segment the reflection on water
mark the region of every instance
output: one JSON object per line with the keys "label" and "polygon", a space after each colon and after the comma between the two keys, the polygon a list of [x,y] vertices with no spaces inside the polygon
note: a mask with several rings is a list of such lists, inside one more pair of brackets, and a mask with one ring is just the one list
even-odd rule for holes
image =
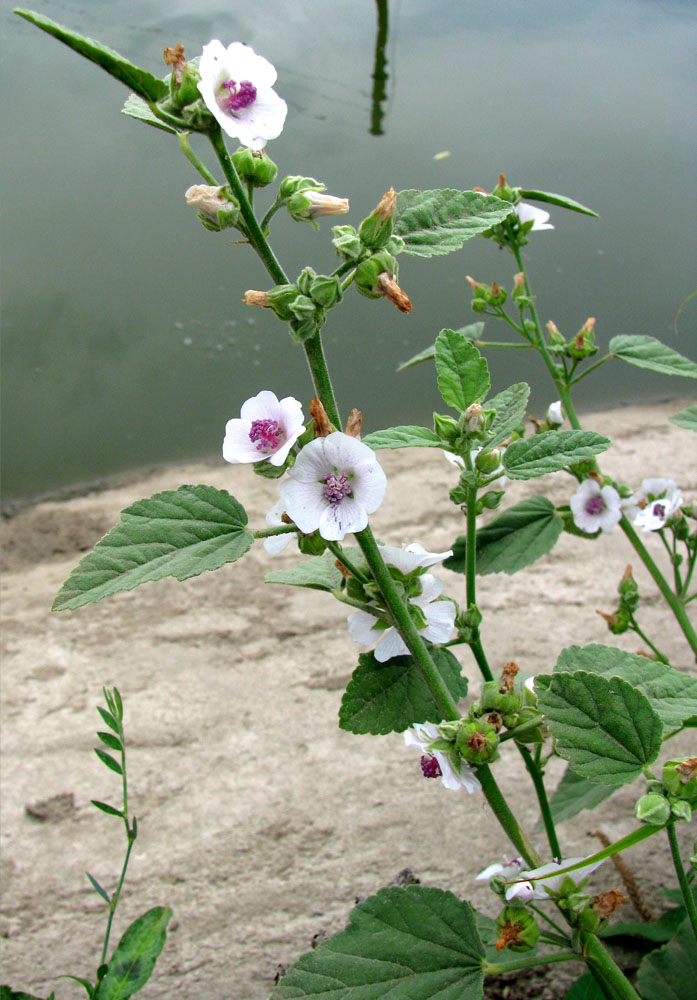
{"label": "reflection on water", "polygon": [[[134,61],[163,75],[162,47],[182,41],[192,55],[213,37],[244,40],[276,64],[278,90],[290,107],[285,133],[268,147],[281,172],[316,176],[337,196],[351,196],[350,222],[359,222],[388,187],[493,187],[500,169],[516,184],[566,193],[600,212],[598,221],[554,211],[555,231],[537,234],[525,252],[541,315],[571,335],[593,314],[601,347],[616,333],[650,334],[694,357],[697,299],[684,305],[677,340],[672,325],[681,302],[694,290],[695,4],[630,0],[559,5],[547,0],[443,4],[437,0],[338,0],[332,4],[270,0],[263,5],[117,0],[33,0],[36,9],[116,48]],[[14,97],[5,114],[3,227],[4,243],[3,467],[5,497],[26,496],[155,461],[214,454],[220,449],[225,422],[261,387],[307,400],[311,391],[302,354],[267,311],[244,309],[243,290],[269,286],[260,264],[228,234],[205,233],[182,195],[196,179],[173,138],[119,115],[127,90],[5,9],[2,16],[4,86]],[[511,286],[512,260],[479,239],[459,253],[430,262],[401,257],[400,279],[415,306],[409,317],[359,296],[333,312],[323,334],[342,411],[361,407],[367,431],[397,421],[428,423],[438,400],[430,365],[395,374],[397,365],[433,341],[441,327],[461,327],[472,320],[465,274]],[[689,392],[689,385],[614,364],[581,385],[588,406]],[[278,214],[272,238],[285,270],[295,276],[306,263],[325,273],[337,263],[329,241],[331,220],[322,220],[319,234]],[[532,381],[534,409],[541,415],[550,399],[544,378],[525,351],[489,353],[494,393],[512,381]],[[197,154],[214,166],[201,137],[193,138]],[[256,196],[262,214],[274,196],[263,191]],[[486,338],[507,337],[489,323]]]}

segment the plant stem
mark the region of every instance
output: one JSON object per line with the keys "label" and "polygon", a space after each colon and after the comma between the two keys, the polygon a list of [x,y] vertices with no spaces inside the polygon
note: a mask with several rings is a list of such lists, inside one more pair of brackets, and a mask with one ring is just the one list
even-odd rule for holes
{"label": "plant stem", "polygon": [[562,855],[542,775],[535,763],[530,752],[527,748],[517,745],[532,780],[538,800],[541,814],[553,858],[561,860]]}
{"label": "plant stem", "polygon": [[194,153],[189,142],[189,133],[178,133],[178,139],[181,150],[187,158],[208,184],[212,186],[219,186],[217,180]]}
{"label": "plant stem", "polygon": [[511,811],[494,778],[489,765],[485,764],[476,766],[476,773],[488,802],[498,821],[521,856],[531,868],[539,867],[542,863],[542,859],[533,848]]}
{"label": "plant stem", "polygon": [[[119,730],[118,735],[121,745],[121,762],[123,809],[123,818],[125,826],[127,839],[127,848],[116,890],[111,897],[109,905],[109,912],[103,945],[100,966],[105,963],[112,923],[119,900],[122,887],[124,882],[132,848],[137,836],[137,823],[134,817],[133,825],[129,824],[128,811],[128,796],[125,746],[125,738],[122,720],[119,713],[117,717]],[[108,700],[107,704],[111,707]]]}
{"label": "plant stem", "polygon": [[364,584],[369,582],[369,577],[353,563],[345,553],[341,545],[333,541],[326,541],[327,548],[334,554],[336,558],[351,574],[355,579]]}
{"label": "plant stem", "polygon": [[659,661],[668,664],[668,660],[648,638],[638,624],[633,614],[629,612],[630,625],[632,629],[653,652]]}
{"label": "plant stem", "polygon": [[381,592],[394,624],[420,668],[433,697],[445,720],[454,721],[461,718],[457,706],[442,678],[421,636],[417,630],[403,602],[375,541],[370,526],[355,534],[355,536]]}
{"label": "plant stem", "polygon": [[[467,489],[466,502],[466,599],[468,608],[476,605],[476,519],[477,487],[471,487]],[[493,675],[484,652],[480,637],[479,628],[475,627],[472,631],[472,637],[469,644],[476,661],[485,680],[494,680]],[[467,456],[467,465],[472,466],[471,457]]]}
{"label": "plant stem", "polygon": [[697,939],[697,910],[691,888],[686,875],[682,862],[677,837],[675,830],[675,820],[668,822],[666,829],[674,865],[677,875],[686,910],[696,939]]}
{"label": "plant stem", "polygon": [[619,967],[607,952],[596,936],[582,931],[581,936],[583,958],[598,980],[602,979],[615,993],[620,1000],[642,1000]]}
{"label": "plant stem", "polygon": [[579,955],[575,952],[570,950],[543,956],[536,955],[518,959],[510,962],[500,963],[484,963],[484,970],[486,975],[497,975],[545,964],[550,964],[568,961],[579,961]]}
{"label": "plant stem", "polygon": [[337,406],[319,332],[303,343],[306,357],[310,370],[316,394],[322,403],[331,422],[339,431],[342,426],[341,418]]}

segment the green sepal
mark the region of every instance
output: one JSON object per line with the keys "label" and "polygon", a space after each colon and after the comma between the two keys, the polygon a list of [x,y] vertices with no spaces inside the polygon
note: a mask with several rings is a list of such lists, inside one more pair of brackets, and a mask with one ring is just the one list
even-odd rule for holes
{"label": "green sepal", "polygon": [[524,200],[531,200],[554,205],[560,207],[583,214],[595,217],[599,217],[597,213],[578,202],[565,196],[552,193],[528,189],[516,188],[516,193]]}

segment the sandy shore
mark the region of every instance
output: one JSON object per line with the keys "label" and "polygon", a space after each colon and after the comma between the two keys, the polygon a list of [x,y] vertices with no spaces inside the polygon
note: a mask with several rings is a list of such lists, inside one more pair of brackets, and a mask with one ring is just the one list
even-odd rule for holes
{"label": "sandy shore", "polygon": [[[169,579],[70,613],[50,614],[51,599],[83,553],[118,520],[118,512],[136,499],[189,482],[207,482],[230,491],[244,504],[255,527],[276,499],[278,485],[221,462],[171,467],[87,496],[30,506],[4,523],[2,718],[2,981],[23,990],[64,1000],[82,995],[78,985],[52,978],[62,972],[93,977],[101,944],[105,907],[85,879],[85,870],[113,889],[122,858],[123,826],[90,806],[92,797],[118,803],[118,781],[93,755],[102,685],[118,685],[125,701],[132,805],[140,830],[115,929],[116,941],[130,919],[153,905],[170,904],[175,915],[156,974],[141,996],[185,1000],[260,1000],[270,993],[278,963],[289,964],[307,949],[314,934],[341,929],[356,896],[372,894],[408,865],[425,884],[445,887],[494,913],[495,897],[472,882],[478,869],[510,852],[481,796],[446,792],[440,782],[421,780],[417,754],[404,748],[401,736],[358,737],[337,729],[337,709],[359,651],[346,634],[346,610],[323,594],[264,584],[264,573],[299,560],[294,546],[273,560],[258,543],[239,563],[182,583]],[[696,669],[644,568],[639,566],[617,530],[592,543],[564,535],[551,554],[515,577],[483,576],[478,584],[485,646],[494,670],[512,658],[527,672],[548,672],[563,646],[596,642],[640,648],[631,636],[611,637],[594,609],[612,609],[620,575],[632,560],[643,595],[641,624],[680,670]],[[435,551],[447,548],[462,529],[462,517],[446,496],[456,477],[441,455],[426,450],[380,454],[389,481],[386,500],[371,522],[378,537],[393,544],[418,541]],[[615,441],[602,466],[616,478],[636,486],[644,476],[673,475],[688,497],[697,495],[693,434],[666,421],[687,402],[594,413],[585,423]],[[560,828],[565,854],[590,853],[598,846],[586,831],[600,829],[614,839],[631,831],[637,788],[625,787],[598,813],[584,815]],[[495,772],[522,823],[531,830],[538,816],[517,754],[507,753]],[[651,905],[659,911],[667,856],[650,842],[627,856]],[[570,480],[561,473],[550,480],[552,499],[568,503]],[[505,505],[541,491],[539,482],[512,485]],[[449,594],[464,602],[464,578],[440,570]],[[475,692],[477,669],[466,648],[458,655]],[[608,864],[595,883],[604,888],[618,881]],[[663,559],[658,538],[648,538],[651,553]],[[418,485],[408,470],[412,459],[418,459]]]}

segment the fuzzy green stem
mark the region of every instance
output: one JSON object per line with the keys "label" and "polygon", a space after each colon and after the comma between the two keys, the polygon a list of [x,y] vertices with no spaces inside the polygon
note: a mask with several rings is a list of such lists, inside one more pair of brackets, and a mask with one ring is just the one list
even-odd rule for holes
{"label": "fuzzy green stem", "polygon": [[338,410],[319,332],[303,343],[306,357],[310,370],[316,394],[322,403],[330,421],[336,428],[341,429],[342,425],[341,418]]}
{"label": "fuzzy green stem", "polygon": [[264,529],[257,529],[252,531],[252,534],[255,539],[262,539],[279,535],[294,533],[297,533],[299,529],[294,525],[282,525],[284,526],[272,527]]}
{"label": "fuzzy green stem", "polygon": [[536,966],[571,961],[579,961],[579,956],[576,952],[569,950],[570,951],[556,952],[550,955],[535,955],[522,958],[510,962],[494,963],[484,962],[484,970],[486,975],[497,975],[529,968]]}
{"label": "fuzzy green stem", "polygon": [[633,614],[629,611],[629,620],[631,628],[653,652],[659,661],[668,665],[669,661],[649,639],[640,627]]}
{"label": "fuzzy green stem", "polygon": [[194,153],[189,142],[189,133],[179,133],[178,139],[181,150],[207,183],[212,186],[219,186],[217,180]]}
{"label": "fuzzy green stem", "polygon": [[519,750],[523,758],[525,765],[532,780],[538,800],[541,815],[553,858],[561,860],[562,855],[542,775],[540,770],[536,765],[529,750],[519,745]]}
{"label": "fuzzy green stem", "polygon": [[696,939],[697,939],[697,910],[692,891],[685,872],[680,853],[674,821],[667,823],[666,829],[673,861],[686,910]]}
{"label": "fuzzy green stem", "polygon": [[[466,504],[466,596],[468,607],[476,606],[476,521],[477,487],[472,487],[467,489]],[[493,680],[493,674],[488,664],[481,641],[478,626],[473,631],[469,644],[476,661],[485,680]],[[471,466],[471,459],[468,455],[467,464]]]}
{"label": "fuzzy green stem", "polygon": [[476,766],[476,773],[487,801],[497,819],[520,855],[531,868],[539,867],[543,862],[520,827],[501,792],[488,764]]}
{"label": "fuzzy green stem", "polygon": [[369,526],[362,531],[356,533],[355,538],[361,548],[375,580],[379,587],[386,605],[394,624],[420,668],[431,693],[444,719],[452,722],[460,718],[457,706],[431,657],[427,647],[416,628],[400,595],[378,548]]}
{"label": "fuzzy green stem", "polygon": [[583,931],[581,934],[582,952],[584,959],[594,975],[603,980],[615,993],[620,1000],[642,1000],[619,967],[607,952],[596,936]]}

